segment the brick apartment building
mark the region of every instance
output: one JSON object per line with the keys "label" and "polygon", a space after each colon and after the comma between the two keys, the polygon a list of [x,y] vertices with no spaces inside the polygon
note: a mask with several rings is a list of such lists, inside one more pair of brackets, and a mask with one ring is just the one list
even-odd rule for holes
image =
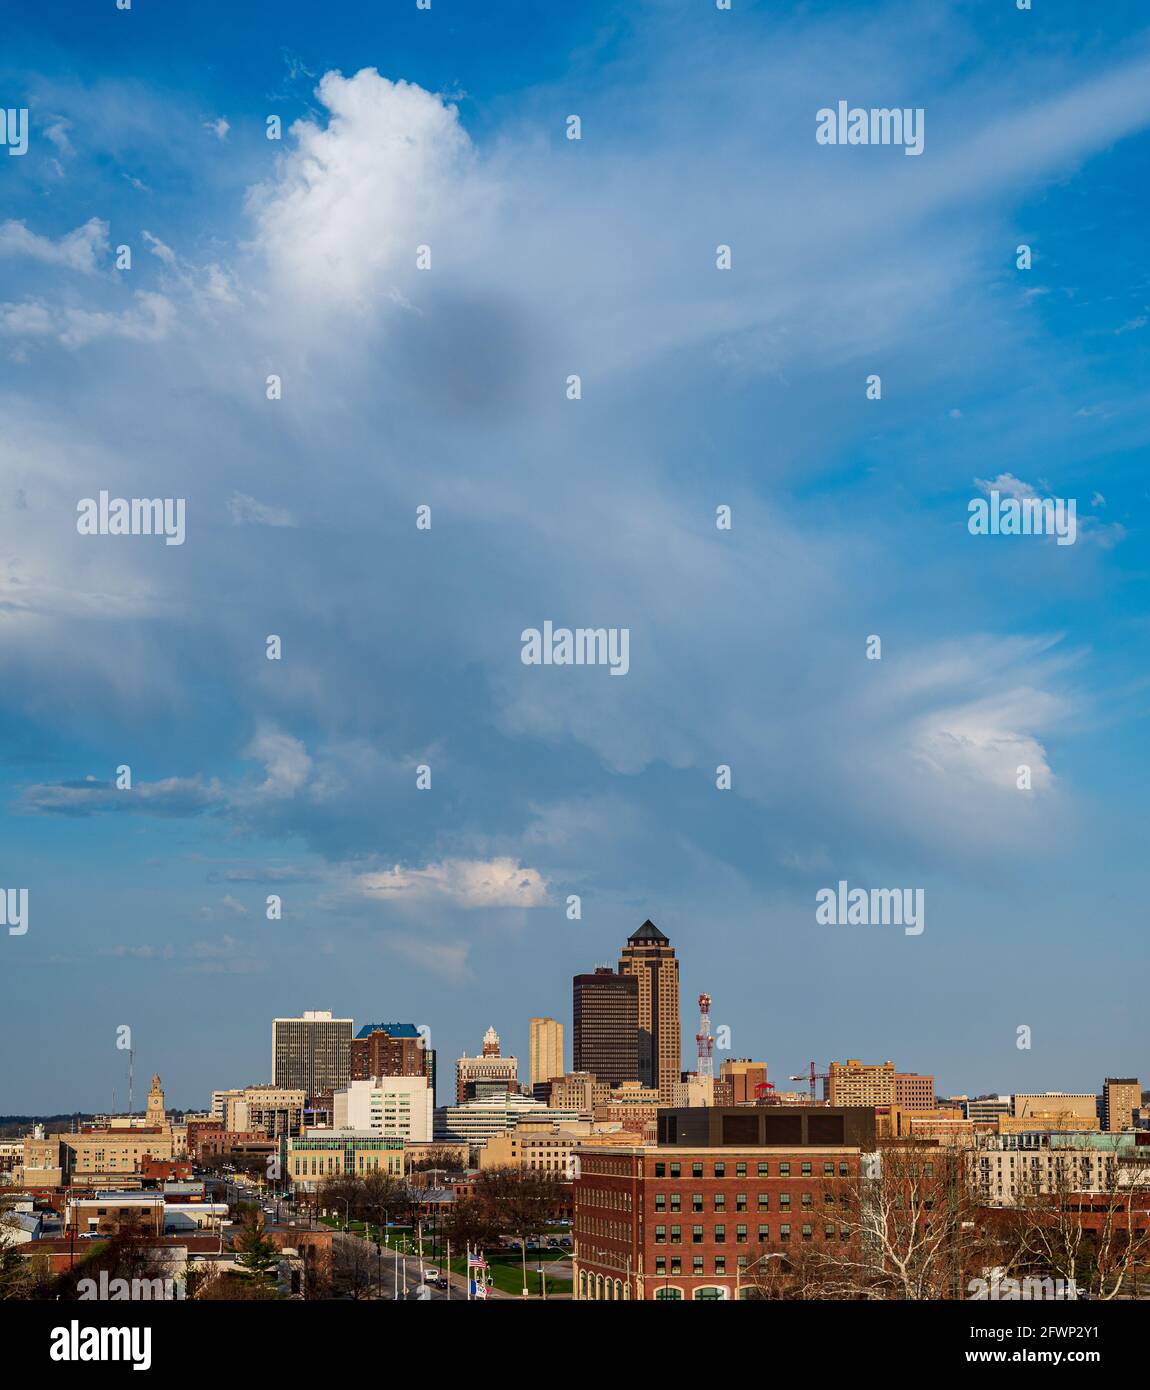
{"label": "brick apartment building", "polygon": [[765,1260],[786,1257],[807,1242],[845,1241],[852,1238],[838,1219],[842,1199],[858,1179],[862,1154],[875,1148],[874,1111],[865,1108],[715,1107],[659,1111],[657,1145],[577,1149],[574,1188],[574,1298],[579,1299],[703,1300],[745,1298]]}

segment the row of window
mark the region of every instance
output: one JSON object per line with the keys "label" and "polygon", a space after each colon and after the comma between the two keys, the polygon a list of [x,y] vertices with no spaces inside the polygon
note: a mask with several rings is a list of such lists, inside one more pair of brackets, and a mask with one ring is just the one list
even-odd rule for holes
{"label": "row of window", "polygon": [[629,1212],[632,1207],[632,1197],[630,1192],[615,1188],[581,1186],[578,1198],[580,1207],[601,1207]]}
{"label": "row of window", "polygon": [[[667,1212],[675,1213],[683,1211],[681,1193],[657,1193],[654,1197],[654,1210],[656,1214]],[[837,1198],[834,1194],[827,1192],[823,1194],[823,1206],[832,1206],[839,1202],[845,1209],[849,1204],[849,1195],[842,1195]],[[746,1193],[737,1193],[734,1197],[734,1212],[745,1212],[749,1210],[749,1199]],[[756,1196],[756,1210],[763,1211],[770,1210],[771,1196],[770,1192],[758,1192]],[[713,1210],[719,1213],[727,1211],[727,1194],[715,1193],[713,1197]],[[701,1214],[704,1210],[704,1194],[692,1193],[690,1211]],[[790,1210],[792,1203],[791,1193],[776,1193],[779,1210]],[[805,1209],[813,1209],[815,1202],[813,1193],[805,1192],[799,1195],[801,1206]]]}
{"label": "row of window", "polygon": [[[714,1178],[726,1178],[729,1168],[733,1168],[735,1177],[747,1177],[749,1164],[743,1160],[730,1165],[724,1161],[716,1161],[711,1165]],[[812,1176],[815,1164],[809,1161],[793,1164],[789,1161],[780,1161],[775,1164],[777,1176],[788,1177],[792,1175],[792,1168],[797,1166],[802,1176]],[[654,1177],[659,1178],[680,1178],[684,1165],[679,1162],[657,1161],[654,1165]],[[690,1164],[690,1175],[694,1178],[704,1178],[705,1164],[699,1160]],[[770,1162],[760,1162],[755,1165],[759,1177],[772,1176]],[[833,1161],[824,1161],[821,1165],[823,1176],[835,1175],[836,1165]],[[844,1177],[850,1175],[850,1164],[846,1161],[839,1161],[837,1165],[838,1175]]]}
{"label": "row of window", "polygon": [[[683,1243],[682,1226],[672,1224],[669,1229],[664,1225],[656,1225],[654,1229],[654,1241],[655,1245]],[[709,1243],[718,1244],[726,1243],[728,1229],[726,1223],[716,1223],[712,1229]],[[707,1235],[703,1225],[694,1225],[690,1228],[691,1234],[690,1243],[695,1244],[707,1243]],[[747,1243],[749,1226],[739,1223],[733,1227],[735,1243]],[[759,1241],[769,1240],[769,1226],[761,1223],[757,1228]],[[780,1228],[780,1239],[789,1239],[791,1228],[790,1223],[781,1223]],[[824,1222],[824,1233],[830,1238],[834,1232],[834,1222]],[[813,1231],[813,1224],[803,1224],[804,1238],[809,1238],[806,1233]]]}
{"label": "row of window", "polygon": [[[696,1276],[711,1272],[717,1274],[726,1273],[728,1258],[725,1254],[713,1255],[713,1268],[709,1271],[705,1270],[706,1256],[699,1254],[691,1257],[691,1273]],[[656,1255],[654,1261],[656,1275],[666,1274],[669,1261],[671,1275],[683,1273],[683,1257],[676,1255]],[[850,1241],[850,1230],[844,1226],[837,1227],[832,1223],[826,1223],[822,1229],[822,1238],[826,1241],[838,1240],[843,1242]],[[777,1240],[781,1243],[791,1243],[794,1233],[790,1224],[784,1223],[778,1227]],[[817,1229],[811,1224],[804,1224],[797,1233],[802,1241],[814,1241]],[[759,1226],[758,1231],[758,1243],[767,1243],[770,1239],[769,1227]],[[750,1256],[740,1255],[736,1257],[736,1265],[742,1269],[747,1268]],[[745,1233],[736,1235],[736,1243],[746,1243],[745,1228],[740,1228]]]}

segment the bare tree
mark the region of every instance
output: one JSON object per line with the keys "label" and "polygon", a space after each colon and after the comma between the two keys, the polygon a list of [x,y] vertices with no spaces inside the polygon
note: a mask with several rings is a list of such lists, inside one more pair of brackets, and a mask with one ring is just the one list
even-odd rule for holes
{"label": "bare tree", "polygon": [[377,1257],[373,1248],[364,1240],[354,1236],[336,1236],[333,1243],[332,1284],[336,1295],[359,1300],[371,1297],[376,1288],[377,1274]]}
{"label": "bare tree", "polygon": [[1097,1167],[1086,1173],[1082,1154],[1046,1150],[1021,1156],[1026,1169],[1016,1187],[1015,1204],[996,1215],[1004,1252],[999,1267],[1003,1273],[1056,1278],[1099,1301],[1138,1295],[1139,1286],[1150,1273],[1150,1153],[1122,1144],[1122,1136],[1114,1135],[1112,1145],[1092,1148],[1090,1157]]}
{"label": "bare tree", "polygon": [[795,1299],[932,1300],[961,1297],[966,1272],[977,1264],[982,1239],[976,1220],[976,1201],[965,1180],[963,1156],[959,1150],[906,1139],[883,1145],[875,1155],[866,1155],[856,1176],[826,1180],[821,1202],[812,1202],[802,1239],[776,1260],[771,1251],[750,1266],[753,1287],[760,1297]]}

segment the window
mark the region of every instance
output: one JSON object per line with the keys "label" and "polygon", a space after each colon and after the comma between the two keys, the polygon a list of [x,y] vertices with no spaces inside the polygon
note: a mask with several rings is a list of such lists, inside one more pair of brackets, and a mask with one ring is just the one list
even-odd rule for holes
{"label": "window", "polygon": [[656,1194],[654,1203],[656,1212],[665,1212],[666,1208],[666,1194]]}
{"label": "window", "polygon": [[657,1178],[662,1178],[666,1176],[666,1164],[663,1162],[656,1162],[654,1166],[654,1176]]}
{"label": "window", "polygon": [[789,1211],[791,1204],[791,1197],[789,1193],[783,1193],[779,1195],[779,1205],[782,1210]]}
{"label": "window", "polygon": [[811,1209],[813,1201],[812,1195],[808,1192],[804,1192],[801,1197],[801,1204],[804,1209]]}
{"label": "window", "polygon": [[757,1206],[759,1211],[768,1211],[770,1202],[769,1193],[763,1192],[759,1192],[757,1198]]}
{"label": "window", "polygon": [[726,1257],[723,1255],[717,1255],[715,1258],[715,1267],[714,1271],[716,1275],[725,1275],[726,1271]]}
{"label": "window", "polygon": [[663,1301],[682,1300],[682,1291],[676,1288],[663,1287],[656,1290],[655,1299]]}
{"label": "window", "polygon": [[810,1241],[813,1237],[813,1227],[809,1224],[804,1224],[802,1228],[802,1239],[805,1241]]}
{"label": "window", "polygon": [[704,1210],[703,1199],[702,1193],[693,1193],[691,1200],[692,1203],[691,1208],[693,1213],[700,1213]]}
{"label": "window", "polygon": [[801,1165],[801,1172],[803,1176],[810,1176],[812,1171],[812,1166],[810,1162],[803,1162]]}
{"label": "window", "polygon": [[791,1226],[785,1223],[780,1226],[779,1237],[780,1241],[785,1242],[790,1242]]}
{"label": "window", "polygon": [[666,1257],[662,1256],[658,1256],[655,1260],[655,1270],[656,1276],[666,1275]]}
{"label": "window", "polygon": [[703,1178],[703,1164],[700,1162],[694,1162],[692,1165],[692,1178]]}
{"label": "window", "polygon": [[692,1271],[693,1275],[698,1276],[704,1274],[704,1261],[702,1256],[694,1256],[692,1260]]}
{"label": "window", "polygon": [[824,1228],[824,1238],[827,1240],[833,1240],[835,1233],[835,1228],[833,1223],[827,1223]]}
{"label": "window", "polygon": [[746,1212],[748,1208],[748,1199],[746,1193],[737,1193],[735,1200],[735,1209],[739,1212]]}
{"label": "window", "polygon": [[698,1244],[703,1242],[703,1226],[695,1224],[692,1228],[692,1243]]}
{"label": "window", "polygon": [[769,1176],[769,1164],[765,1162],[762,1162],[757,1165],[758,1176],[763,1177]]}
{"label": "window", "polygon": [[672,1225],[670,1232],[670,1243],[681,1243],[681,1227],[678,1225]]}
{"label": "window", "polygon": [[681,1209],[681,1194],[677,1193],[670,1193],[670,1209],[672,1213],[678,1213]]}
{"label": "window", "polygon": [[839,1176],[849,1176],[849,1164],[845,1161],[840,1161],[839,1166]]}
{"label": "window", "polygon": [[784,1177],[790,1177],[790,1162],[780,1162],[779,1167],[779,1176]]}
{"label": "window", "polygon": [[655,1244],[666,1244],[666,1229],[665,1225],[655,1225]]}
{"label": "window", "polygon": [[740,1224],[736,1226],[736,1243],[747,1243],[748,1237],[748,1228],[746,1224]]}
{"label": "window", "polygon": [[672,1275],[677,1275],[681,1274],[681,1259],[679,1256],[671,1257],[671,1271]]}
{"label": "window", "polygon": [[726,1166],[724,1162],[716,1162],[714,1166],[714,1176],[717,1178],[721,1178],[725,1177],[726,1170]]}
{"label": "window", "polygon": [[713,1234],[713,1239],[715,1243],[725,1243],[726,1235],[726,1229],[725,1224],[715,1224]]}
{"label": "window", "polygon": [[670,1165],[670,1176],[673,1178],[677,1178],[681,1176],[681,1164],[677,1162],[672,1162]]}
{"label": "window", "polygon": [[760,1243],[766,1243],[769,1239],[769,1226],[761,1223],[758,1227],[758,1239]]}
{"label": "window", "polygon": [[736,1177],[746,1177],[747,1173],[747,1164],[744,1162],[738,1162],[736,1165]]}
{"label": "window", "polygon": [[823,1170],[824,1176],[833,1176],[834,1172],[834,1166],[833,1162],[826,1162],[823,1166]]}
{"label": "window", "polygon": [[720,1213],[725,1211],[726,1207],[726,1199],[725,1194],[720,1193],[716,1193],[714,1197],[714,1210]]}

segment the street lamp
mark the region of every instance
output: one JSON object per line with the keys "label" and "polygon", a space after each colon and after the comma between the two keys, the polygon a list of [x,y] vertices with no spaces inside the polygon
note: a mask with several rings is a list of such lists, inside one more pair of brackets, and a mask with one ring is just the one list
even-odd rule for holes
{"label": "street lamp", "polygon": [[[767,1252],[759,1257],[746,1268],[748,1273],[763,1261],[773,1259],[782,1259],[786,1257],[780,1252]],[[736,1280],[735,1285],[736,1301],[739,1301],[741,1289],[741,1277],[742,1271],[736,1261]]]}

